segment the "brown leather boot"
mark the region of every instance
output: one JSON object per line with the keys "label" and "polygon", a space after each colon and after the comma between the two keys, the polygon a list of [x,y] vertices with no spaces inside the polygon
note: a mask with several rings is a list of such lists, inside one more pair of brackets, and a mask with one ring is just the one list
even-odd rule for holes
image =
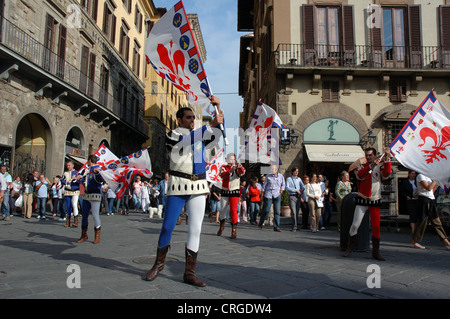
{"label": "brown leather boot", "polygon": [[93,243],[94,244],[98,244],[100,242],[100,238],[101,226],[97,227],[99,228],[94,228],[95,236]]}
{"label": "brown leather boot", "polygon": [[81,243],[87,240],[88,239],[87,232],[88,226],[82,226],[82,230],[80,239],[75,242],[80,243]]}
{"label": "brown leather boot", "polygon": [[195,270],[198,252],[194,252],[186,247],[185,249],[186,263],[183,279],[184,282],[198,287],[204,287],[207,285],[199,279],[196,275]]}
{"label": "brown leather boot", "polygon": [[74,222],[72,226],[73,227],[78,227],[78,216],[75,216],[74,218]]}
{"label": "brown leather boot", "polygon": [[65,228],[70,227],[70,221],[71,217],[69,216],[67,216],[66,220],[66,224],[64,226]]}
{"label": "brown leather boot", "polygon": [[380,239],[375,237],[372,237],[372,257],[377,260],[381,261],[385,261],[385,259],[380,255],[379,251]]}
{"label": "brown leather boot", "polygon": [[236,224],[232,224],[231,223],[232,227],[231,239],[233,239],[237,238],[237,223]]}
{"label": "brown leather boot", "polygon": [[165,265],[165,260],[170,244],[165,246],[157,249],[157,255],[153,267],[147,272],[145,280],[148,281],[152,281],[156,278],[159,273],[159,272],[163,270]]}
{"label": "brown leather boot", "polygon": [[225,225],[225,219],[221,220],[220,221],[220,225],[219,229],[217,233],[217,236],[221,236],[222,233],[224,229]]}
{"label": "brown leather boot", "polygon": [[343,255],[343,257],[348,257],[355,247],[356,245],[357,239],[357,235],[355,235],[350,237],[348,245],[346,250]]}

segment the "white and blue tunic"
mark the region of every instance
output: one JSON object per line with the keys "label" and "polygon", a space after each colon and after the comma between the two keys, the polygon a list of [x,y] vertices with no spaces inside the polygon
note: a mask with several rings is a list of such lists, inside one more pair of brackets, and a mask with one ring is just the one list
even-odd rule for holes
{"label": "white and blue tunic", "polygon": [[[166,134],[166,148],[169,153],[170,163],[170,171],[191,175],[204,175],[206,172],[206,150],[211,148],[218,143],[220,137],[211,128],[208,123],[198,129],[191,131],[185,128],[177,128]],[[167,190],[167,196],[192,195],[209,194],[209,189],[207,181],[205,177],[197,180],[193,180],[171,174],[170,173]]]}

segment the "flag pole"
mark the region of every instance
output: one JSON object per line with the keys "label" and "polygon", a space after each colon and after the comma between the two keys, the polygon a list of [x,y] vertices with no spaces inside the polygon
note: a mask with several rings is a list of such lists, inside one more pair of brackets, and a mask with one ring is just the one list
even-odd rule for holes
{"label": "flag pole", "polygon": [[[193,41],[194,44],[197,50],[197,52],[201,52],[198,49],[193,32],[192,33],[192,28],[188,19],[189,30],[191,34]],[[220,124],[220,129],[222,132],[222,133],[224,140],[225,145],[227,145],[229,144],[227,139],[223,124]],[[211,88],[208,77],[206,75],[206,81],[209,88],[210,94],[210,96],[213,96]],[[187,14],[184,5],[183,0],[179,0],[182,5],[183,10],[186,17],[187,17]],[[203,64],[203,62],[200,56],[199,57],[199,61],[203,71],[205,70]],[[217,115],[218,113],[218,109],[215,105],[215,111]]]}
{"label": "flag pole", "polygon": [[[228,140],[227,139],[225,130],[223,124],[220,124],[220,129],[222,132],[223,137],[225,146],[228,146],[229,144]],[[206,79],[210,92],[210,96],[214,96],[213,95],[209,81],[208,77],[206,77]],[[216,115],[219,114],[219,111],[216,105],[214,105],[215,109]]]}

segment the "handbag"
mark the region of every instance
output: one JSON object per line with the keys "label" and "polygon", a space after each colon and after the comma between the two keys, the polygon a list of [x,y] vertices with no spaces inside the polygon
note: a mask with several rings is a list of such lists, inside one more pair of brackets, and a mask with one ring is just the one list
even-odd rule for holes
{"label": "handbag", "polygon": [[320,197],[320,198],[316,200],[316,203],[317,207],[323,207],[323,197]]}
{"label": "handbag", "polygon": [[23,197],[21,194],[16,200],[14,204],[15,204],[15,207],[22,207],[23,201]]}

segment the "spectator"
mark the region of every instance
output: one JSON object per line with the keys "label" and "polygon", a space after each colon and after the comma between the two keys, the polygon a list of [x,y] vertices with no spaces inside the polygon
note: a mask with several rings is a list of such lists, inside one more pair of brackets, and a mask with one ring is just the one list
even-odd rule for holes
{"label": "spectator", "polygon": [[39,180],[35,182],[35,190],[37,193],[37,204],[38,214],[37,218],[40,219],[45,219],[47,199],[49,198],[48,189],[49,183],[48,181],[43,174],[39,174]]}
{"label": "spectator", "polygon": [[301,195],[305,189],[305,187],[302,181],[298,176],[300,170],[295,166],[291,171],[292,176],[288,177],[286,180],[286,189],[289,194],[289,206],[291,211],[292,227],[292,231],[297,231],[298,226],[298,222],[299,212],[301,204],[301,200],[300,199]]}
{"label": "spectator", "polygon": [[60,181],[60,178],[56,177],[55,177],[53,181],[53,183],[51,187],[52,202],[53,210],[53,217],[55,217],[58,211],[60,196],[60,190],[62,187],[62,185]]}
{"label": "spectator", "polygon": [[4,200],[4,195],[7,188],[6,182],[2,174],[0,174],[0,203],[1,205]]}
{"label": "spectator", "polygon": [[159,182],[157,188],[156,186],[156,190],[159,192],[158,201],[158,211],[161,212],[162,216],[165,214],[166,200],[167,187],[169,179],[169,174],[167,171],[164,175],[164,179]]}
{"label": "spectator", "polygon": [[135,210],[140,208],[141,206],[141,189],[143,185],[143,184],[141,181],[141,177],[137,175],[136,180],[133,184],[133,204],[135,208]]}
{"label": "spectator", "polygon": [[[37,192],[33,192],[33,197],[32,210],[37,212],[37,198],[36,193]],[[33,188],[35,184],[35,182],[39,180],[39,172],[36,170],[35,169],[32,173],[34,182],[33,183]],[[34,191],[34,187],[33,190]]]}
{"label": "spectator", "polygon": [[317,176],[314,172],[311,176],[311,181],[306,187],[306,193],[308,197],[308,205],[309,209],[310,223],[311,231],[314,233],[318,231],[318,227],[321,214],[321,210],[323,206],[323,202],[319,201],[322,195],[322,192],[318,180]]}
{"label": "spectator", "polygon": [[116,200],[116,211],[118,211],[121,213],[119,214],[128,215],[129,207],[129,200],[132,199],[132,195],[130,191],[130,187],[127,187],[125,193],[122,198]]}
{"label": "spectator", "polygon": [[280,221],[280,216],[281,194],[285,189],[285,181],[283,176],[278,171],[278,164],[271,164],[271,174],[268,174],[264,182],[262,191],[264,203],[264,208],[260,218],[259,224],[258,228],[261,229],[265,219],[269,212],[273,203],[274,218],[273,225],[274,231],[281,232],[279,225]]}
{"label": "spectator", "polygon": [[[20,176],[17,176],[14,181],[10,184],[11,194],[10,198],[11,196],[10,208],[13,207],[12,209],[15,213],[16,209],[15,203],[17,200],[21,195],[21,191],[23,186]],[[20,208],[22,206],[21,204]],[[12,205],[11,203],[12,201]]]}
{"label": "spectator", "polygon": [[[308,203],[308,197],[305,191],[304,191],[300,197],[301,201],[300,207],[302,212],[302,229],[308,229],[309,210]],[[304,175],[302,180],[306,190],[306,185],[308,185],[310,180],[308,175]]]}
{"label": "spectator", "polygon": [[246,189],[246,182],[244,179],[242,182],[241,180],[240,191],[240,207],[239,205],[240,217],[241,215],[244,222],[248,222],[248,206],[247,208],[248,195]]}
{"label": "spectator", "polygon": [[66,211],[64,208],[65,203],[64,193],[65,191],[63,185],[62,187],[61,178],[60,176],[57,176],[60,180],[61,187],[58,192],[58,205],[57,212],[59,212],[60,216],[61,217],[57,220],[60,221],[66,221]]}
{"label": "spectator", "polygon": [[144,181],[140,191],[141,191],[141,207],[144,213],[146,213],[147,212],[149,207],[150,207],[150,196],[149,196],[151,184],[150,186],[147,181]]}
{"label": "spectator", "polygon": [[350,180],[349,173],[346,171],[342,171],[340,175],[340,179],[337,183],[336,188],[335,186],[336,205],[338,214],[337,215],[337,230],[340,231],[341,211],[341,207],[343,198],[352,191],[352,186]]}
{"label": "spectator", "polygon": [[250,217],[250,222],[252,225],[256,225],[256,220],[257,216],[259,213],[259,207],[261,200],[260,196],[261,190],[257,187],[258,181],[257,177],[253,177],[250,182],[250,185],[247,190],[250,203],[249,211]]}
{"label": "spectator", "polygon": [[211,213],[210,217],[210,221],[212,221],[212,217],[216,216],[215,217],[215,222],[218,223],[220,222],[219,219],[221,208],[221,189],[214,185],[212,185],[211,190],[210,205]]}
{"label": "spectator", "polygon": [[107,199],[107,216],[112,215],[114,215],[113,207],[115,198],[116,198],[116,195],[112,189],[108,186],[107,187],[106,195]]}
{"label": "spectator", "polygon": [[24,218],[28,218],[27,219],[31,218],[33,210],[34,184],[35,182],[34,177],[32,173],[29,173],[26,178],[23,189],[23,195]]}
{"label": "spectator", "polygon": [[5,221],[9,221],[10,219],[10,184],[12,183],[12,179],[11,175],[7,172],[7,167],[3,164],[0,168],[0,173],[4,178],[6,184],[6,188],[4,192],[3,198],[3,202],[1,204],[1,211],[3,215]]}
{"label": "spectator", "polygon": [[325,230],[326,229],[330,226],[330,222],[332,215],[333,208],[332,207],[332,195],[330,191],[329,184],[329,180],[324,177],[323,182],[322,194],[323,196],[323,202],[322,215],[319,224],[321,230]]}
{"label": "spectator", "polygon": [[410,216],[410,225],[413,234],[418,220],[417,199],[418,189],[416,185],[416,172],[413,170],[408,170],[408,178],[402,182],[399,188],[399,194],[400,202],[408,215]]}

